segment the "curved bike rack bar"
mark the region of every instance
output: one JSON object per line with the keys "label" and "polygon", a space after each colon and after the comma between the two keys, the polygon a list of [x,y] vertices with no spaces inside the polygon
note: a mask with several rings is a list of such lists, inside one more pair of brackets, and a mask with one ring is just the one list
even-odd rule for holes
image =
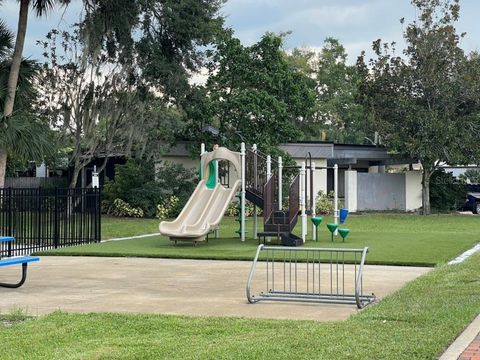
{"label": "curved bike rack bar", "polygon": [[[292,301],[349,304],[354,304],[360,309],[376,300],[375,294],[367,295],[363,293],[363,271],[368,248],[358,249],[334,248],[307,248],[268,246],[261,244],[257,249],[248,278],[246,289],[246,295],[250,304],[265,300],[274,301]],[[264,264],[265,270],[266,290],[253,295],[252,287],[259,263]],[[347,283],[348,278],[353,271],[353,281]]]}

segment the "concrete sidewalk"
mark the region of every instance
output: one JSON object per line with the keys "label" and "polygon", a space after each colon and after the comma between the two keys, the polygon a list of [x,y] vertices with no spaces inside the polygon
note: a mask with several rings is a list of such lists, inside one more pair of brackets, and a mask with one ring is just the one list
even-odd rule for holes
{"label": "concrete sidewalk", "polygon": [[[246,301],[245,289],[251,263],[238,261],[187,260],[165,259],[89,257],[53,257],[42,257],[40,262],[29,266],[29,273],[26,284],[18,289],[0,289],[0,312],[5,313],[14,308],[22,308],[32,315],[49,313],[56,310],[71,312],[116,312],[149,313],[214,316],[233,316],[282,319],[300,319],[326,321],[344,319],[358,311],[354,305],[338,305],[305,303],[265,302],[250,304]],[[374,292],[379,299],[397,290],[407,282],[429,271],[429,268],[383,266],[366,266],[364,274],[364,292]],[[2,269],[0,281],[14,281],[20,276],[20,267]],[[256,281],[256,290],[265,288],[265,272],[259,272]],[[345,279],[353,279],[354,271],[353,266],[345,266]],[[328,279],[322,279],[326,285]]]}
{"label": "concrete sidewalk", "polygon": [[480,315],[478,315],[474,321],[466,328],[448,348],[445,352],[438,360],[480,360]]}

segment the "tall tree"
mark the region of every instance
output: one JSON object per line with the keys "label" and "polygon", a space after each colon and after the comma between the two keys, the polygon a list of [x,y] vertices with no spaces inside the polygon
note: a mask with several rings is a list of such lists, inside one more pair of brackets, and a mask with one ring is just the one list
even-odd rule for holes
{"label": "tall tree", "polygon": [[459,46],[461,35],[457,34],[454,25],[459,16],[459,0],[411,0],[419,13],[418,19],[407,26],[404,35],[407,46],[402,56],[396,55],[394,45],[383,44],[379,39],[372,45],[377,57],[366,64],[364,54],[358,61],[359,70],[363,75],[362,92],[366,105],[373,114],[373,120],[384,142],[390,150],[419,160],[423,168],[422,186],[423,214],[430,214],[430,178],[438,164],[444,162],[452,164],[477,163],[480,158],[477,136],[480,130],[480,95],[478,85],[480,80],[477,55],[467,57]]}
{"label": "tall tree", "polygon": [[[48,125],[35,115],[33,109],[33,104],[35,103],[36,93],[34,87],[34,83],[37,77],[39,66],[33,61],[23,59],[20,64],[16,93],[17,110],[8,117],[0,117],[0,147],[5,149],[3,161],[6,166],[6,154],[14,152],[18,161],[35,160],[41,160],[43,156],[48,153],[48,140],[49,132]],[[4,23],[0,21],[0,114],[4,109],[5,98],[7,97],[8,79],[12,61],[11,57],[12,53],[14,35],[9,32]],[[3,187],[6,167],[0,167],[0,187]]]}
{"label": "tall tree", "polygon": [[[31,5],[37,16],[43,16],[46,12],[50,10],[57,4],[66,5],[71,1],[69,0],[19,0],[20,5],[19,10],[18,26],[13,54],[11,62],[3,108],[3,117],[8,117],[12,115],[14,108],[15,98],[21,65],[26,32],[27,28],[29,8]],[[0,144],[0,187],[3,187],[5,174],[6,164],[8,153],[7,149],[4,145]],[[4,122],[4,127],[8,126],[9,121],[5,119]]]}
{"label": "tall tree", "polygon": [[458,177],[466,182],[473,184],[480,184],[480,169],[468,169]]}
{"label": "tall tree", "polygon": [[360,77],[356,66],[347,64],[347,54],[343,45],[335,38],[329,37],[324,40],[324,45],[319,53],[306,49],[294,49],[288,56],[288,60],[316,82],[316,108],[310,120],[305,122],[304,139],[315,139],[330,140],[338,142],[363,143],[366,137],[370,136],[368,124],[363,107],[356,99],[359,91]]}
{"label": "tall tree", "polygon": [[70,187],[76,187],[80,172],[96,157],[104,157],[104,162],[96,171],[103,171],[108,158],[114,154],[130,156],[134,150],[138,156],[148,157],[160,150],[158,144],[167,144],[172,141],[171,133],[176,132],[178,115],[150,90],[136,74],[128,71],[115,59],[108,57],[103,51],[93,54],[87,52],[77,29],[72,33],[52,30],[45,41],[40,42],[44,49],[45,62],[38,85],[41,90],[41,109],[50,122],[51,127],[56,130],[61,145],[72,149],[69,153],[69,163],[73,170]]}
{"label": "tall tree", "polygon": [[219,13],[223,0],[85,0],[86,13],[82,33],[88,48],[93,52],[103,49],[111,56],[117,57],[121,63],[127,66],[133,59],[142,70],[141,75],[143,79],[167,100],[177,105],[181,105],[189,88],[189,80],[191,73],[197,71],[203,64],[205,49],[214,41],[216,35],[222,30],[223,19]]}
{"label": "tall tree", "polygon": [[282,47],[283,37],[268,33],[257,43],[249,47],[244,46],[228,32],[218,41],[217,48],[208,67],[210,74],[205,88],[198,87],[195,105],[187,110],[191,123],[188,127],[191,139],[198,139],[198,132],[210,124],[219,129],[222,144],[237,144],[241,138],[250,143],[256,143],[263,147],[276,145],[282,142],[297,138],[300,133],[298,127],[308,117],[314,106],[314,83],[306,75],[292,67],[286,59]]}

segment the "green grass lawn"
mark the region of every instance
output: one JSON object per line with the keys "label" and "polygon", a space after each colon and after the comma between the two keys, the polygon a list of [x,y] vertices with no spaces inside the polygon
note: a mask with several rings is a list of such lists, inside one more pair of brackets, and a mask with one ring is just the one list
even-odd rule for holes
{"label": "green grass lawn", "polygon": [[475,317],[480,311],[480,254],[476,254],[463,264],[442,266],[408,284],[396,293],[342,322],[323,323],[310,321],[289,321],[152,315],[102,314],[72,314],[58,313],[19,321],[12,323],[11,318],[0,322],[1,359],[227,359],[367,359],[398,360],[435,359]]}
{"label": "green grass lawn", "polygon": [[[349,216],[346,226],[351,229],[351,234],[343,244],[339,236],[333,244],[325,225],[330,219],[325,219],[321,226],[319,243],[311,241],[311,226],[306,245],[310,247],[352,247],[357,248],[367,246],[371,249],[366,261],[371,264],[384,264],[430,266],[446,262],[480,242],[480,217],[465,215],[434,215],[427,217],[402,214],[368,214]],[[123,256],[185,258],[252,260],[258,242],[252,239],[252,220],[248,219],[247,228],[249,239],[243,243],[239,240],[234,231],[238,229],[238,224],[231,218],[227,218],[221,223],[220,238],[193,247],[191,243],[181,243],[175,247],[168,238],[160,236],[149,238],[119,241],[73,247],[48,252],[47,254],[56,255]],[[158,231],[158,220],[105,218],[102,225],[103,239],[152,233]],[[296,232],[300,230],[297,224]]]}
{"label": "green grass lawn", "polygon": [[112,217],[106,216],[102,216],[101,236],[103,240],[114,238],[119,238],[145,234],[158,233],[159,231],[159,219],[145,219],[123,218]]}

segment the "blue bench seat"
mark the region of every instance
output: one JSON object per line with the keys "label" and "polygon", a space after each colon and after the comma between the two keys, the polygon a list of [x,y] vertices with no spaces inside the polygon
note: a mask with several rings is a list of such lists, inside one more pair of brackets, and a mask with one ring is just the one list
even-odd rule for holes
{"label": "blue bench seat", "polygon": [[21,257],[16,257],[6,258],[0,259],[0,267],[26,263],[38,261],[41,260],[37,257],[29,256],[25,256]]}
{"label": "blue bench seat", "polygon": [[1,236],[0,239],[0,243],[3,242],[12,242],[16,239],[14,237],[8,236]]}
{"label": "blue bench seat", "polygon": [[26,279],[27,275],[27,267],[28,263],[32,262],[39,261],[39,257],[25,256],[20,257],[12,257],[8,258],[0,259],[0,267],[16,265],[22,265],[22,276],[19,282],[15,283],[0,283],[0,287],[13,288],[18,288],[23,285]]}

